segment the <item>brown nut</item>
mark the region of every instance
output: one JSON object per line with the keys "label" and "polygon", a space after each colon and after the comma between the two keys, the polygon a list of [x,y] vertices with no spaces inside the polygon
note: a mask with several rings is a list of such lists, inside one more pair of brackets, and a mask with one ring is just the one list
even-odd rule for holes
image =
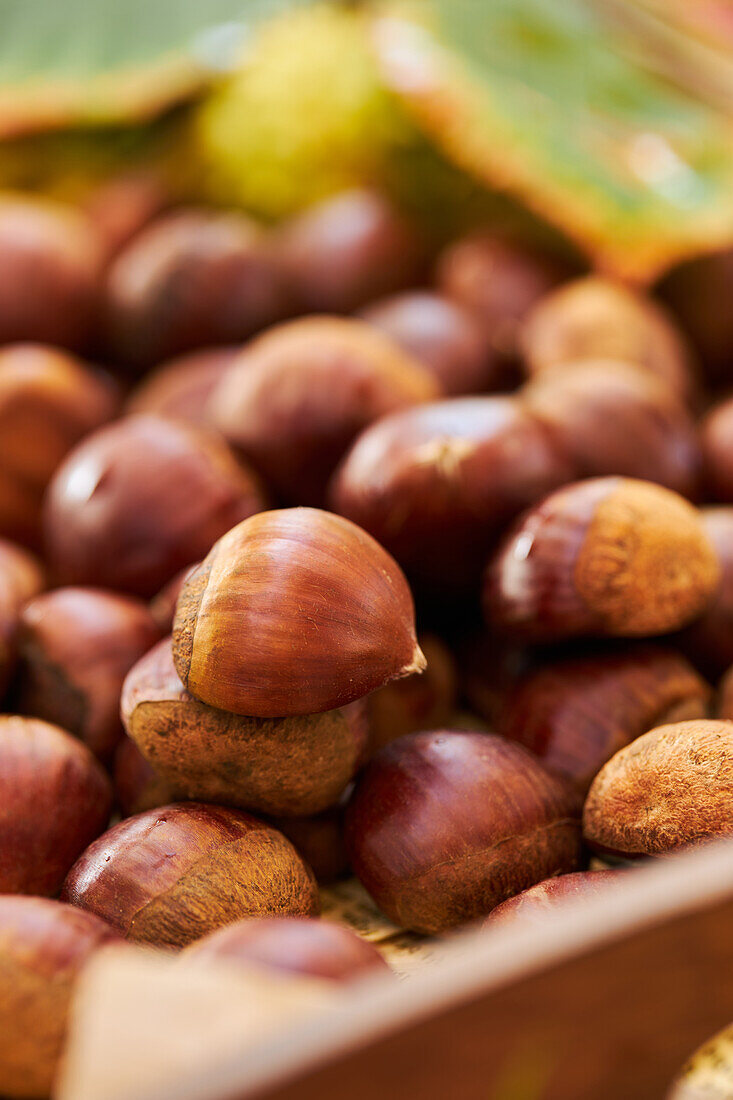
{"label": "brown nut", "polygon": [[0,345],[21,341],[36,341],[78,350],[90,342],[97,303],[97,284],[103,251],[91,225],[84,216],[72,207],[46,199],[5,193],[0,199],[0,254],[3,258],[0,286]]}
{"label": "brown nut", "polygon": [[702,615],[673,640],[694,664],[713,680],[718,678],[733,662],[733,508],[727,507],[703,507],[700,513],[703,525],[717,556],[720,568],[720,580],[716,591],[707,608]]}
{"label": "brown nut", "polygon": [[434,399],[441,391],[429,372],[386,337],[360,320],[332,317],[310,317],[273,328],[246,347],[215,388],[207,406],[208,419],[257,470],[286,503],[322,504],[327,482],[352,441],[369,424],[392,411]]}
{"label": "brown nut", "polygon": [[728,398],[712,408],[703,419],[700,426],[700,440],[702,452],[703,478],[705,488],[712,499],[724,502],[733,502],[733,398]]}
{"label": "brown nut", "polygon": [[341,707],[392,680],[420,671],[426,664],[415,637],[413,600],[406,581],[394,560],[367,533],[340,517],[313,509],[301,508],[261,513],[238,525],[215,544],[207,558],[184,583],[174,623],[173,650],[176,669],[188,691],[206,704],[238,714],[272,717],[314,713]]}
{"label": "brown nut", "polygon": [[41,720],[5,715],[0,717],[0,893],[55,895],[73,862],[90,842],[102,832],[108,822],[112,801],[111,785],[105,773],[87,748],[66,732]]}
{"label": "brown nut", "polygon": [[290,307],[281,272],[268,239],[261,229],[243,214],[185,210],[161,217],[131,241],[109,268],[106,284],[106,310],[108,342],[114,355],[131,366],[146,366],[195,348],[235,343],[287,314]]}
{"label": "brown nut", "polygon": [[194,802],[169,805],[127,818],[108,831],[87,849],[70,871],[64,883],[62,899],[103,918],[128,939],[158,945],[183,946],[213,930],[245,917],[283,914],[316,915],[320,904],[314,877],[287,839],[272,827],[241,811]]}
{"label": "brown nut", "polygon": [[474,732],[439,731],[407,735],[382,749],[364,771],[347,811],[346,840],[354,871],[384,913],[398,925],[424,933],[439,932],[484,915],[508,897],[552,875],[576,869],[580,856],[579,800],[568,784],[547,772],[537,759],[520,746],[494,735]]}
{"label": "brown nut", "polygon": [[95,951],[119,938],[113,929],[97,917],[56,901],[40,898],[0,896],[0,1078],[4,1095],[11,1100],[44,1100],[52,1091],[66,1036],[70,1006],[76,981],[83,966]]}
{"label": "brown nut", "polygon": [[719,565],[696,508],[672,491],[647,482],[621,478],[600,478],[574,483],[554,493],[518,520],[487,567],[484,584],[484,611],[489,625],[526,640],[556,640],[586,635],[647,636],[670,632],[687,624],[705,609],[719,581]]}
{"label": "brown nut", "polygon": [[520,335],[520,342],[529,374],[536,374],[577,360],[600,359],[622,360],[649,371],[660,378],[684,401],[689,401],[695,394],[696,385],[690,348],[673,319],[659,303],[620,284],[598,276],[588,276],[560,287],[537,304],[527,318]]}
{"label": "brown nut", "polygon": [[365,189],[354,189],[325,199],[287,221],[278,232],[279,252],[297,307],[304,312],[325,312],[348,313],[375,298],[409,286],[419,274],[422,266],[422,247],[412,228],[382,195]]}
{"label": "brown nut", "polygon": [[711,692],[709,687],[679,653],[659,647],[637,646],[625,650],[557,661],[542,666],[529,674],[509,697],[498,722],[497,731],[512,740],[518,741],[538,756],[549,769],[564,775],[584,793],[604,763],[625,745],[651,728],[667,722],[706,717]]}
{"label": "brown nut", "polygon": [[85,439],[68,457],[52,479],[44,506],[44,521],[49,565],[61,583],[106,587],[146,597],[152,595],[177,572],[202,558],[221,534],[265,505],[257,477],[238,465],[225,443],[216,435],[197,427],[159,417],[141,416],[125,418]]}
{"label": "brown nut", "polygon": [[169,784],[156,774],[154,770],[140,752],[136,744],[124,734],[116,748],[113,770],[113,780],[116,805],[122,817],[128,817],[159,806],[166,805],[173,801],[175,796]]}
{"label": "brown nut", "polygon": [[520,919],[542,924],[547,916],[556,911],[558,905],[568,899],[596,896],[621,877],[624,872],[616,870],[598,870],[573,872],[548,879],[533,886],[496,907],[488,916],[485,923],[489,925]]}
{"label": "brown nut", "polygon": [[171,786],[175,796],[231,805],[263,814],[298,816],[317,813],[334,804],[356,771],[364,753],[367,731],[361,714],[350,716],[349,709],[287,718],[252,718],[233,714],[202,704],[185,690],[174,667],[170,639],[163,640],[132,668],[122,689],[121,712],[125,728],[155,772]]}
{"label": "brown nut", "polygon": [[694,423],[685,406],[664,382],[628,363],[609,360],[581,360],[541,374],[523,388],[522,398],[528,408],[548,429],[556,445],[568,458],[581,477],[618,474],[656,482],[689,497],[694,494],[699,479],[700,451]]}
{"label": "brown nut", "polygon": [[596,852],[628,859],[650,855],[663,855],[689,845],[733,834],[733,722],[697,720],[662,726],[652,730],[619,751],[602,769],[591,786],[583,811],[583,832],[586,843]]}
{"label": "brown nut", "polygon": [[0,695],[6,691],[16,664],[17,652],[17,632],[23,605],[45,587],[46,579],[41,565],[33,555],[24,549],[0,537]]}
{"label": "brown nut", "polygon": [[334,922],[303,917],[270,917],[236,922],[206,936],[186,949],[184,957],[216,961],[232,965],[242,964],[246,966],[306,975],[333,982],[348,983],[381,972],[390,972],[389,967],[377,949],[350,929]]}
{"label": "brown nut", "polygon": [[488,334],[477,318],[460,304],[432,291],[410,291],[378,301],[361,310],[360,315],[366,322],[380,330],[409,354],[422,363],[436,379],[442,392],[450,396],[498,391],[508,387],[512,380],[505,361],[494,351]]}
{"label": "brown nut", "polygon": [[147,374],[143,380],[132,392],[126,406],[128,413],[146,413],[179,419],[194,424],[202,424],[206,422],[205,408],[210,395],[235,359],[238,348],[214,348],[189,353],[168,361]]}
{"label": "brown nut", "polygon": [[458,398],[409,409],[377,421],[358,438],[334,477],[331,489],[332,508],[362,526],[389,550],[417,583],[441,591],[471,590],[476,585],[483,564],[503,526],[531,503],[575,476],[573,467],[552,446],[548,434],[515,397]]}
{"label": "brown nut", "polygon": [[119,701],[124,677],[132,666],[159,638],[159,632],[145,604],[135,598],[95,589],[59,588],[27,602],[21,616],[18,640],[20,666],[15,701],[19,711],[59,725],[79,738],[102,760],[109,761],[122,732],[119,714]]}
{"label": "brown nut", "polygon": [[457,672],[454,659],[449,649],[436,635],[424,634],[417,638],[427,663],[424,672],[388,684],[367,696],[363,702],[369,730],[370,753],[408,733],[444,726],[455,708],[457,691]]}
{"label": "brown nut", "polygon": [[116,412],[117,396],[114,388],[69,354],[42,345],[21,344],[0,349],[0,534],[33,546],[40,542],[42,499],[48,482],[66,455],[82,437],[108,421]]}

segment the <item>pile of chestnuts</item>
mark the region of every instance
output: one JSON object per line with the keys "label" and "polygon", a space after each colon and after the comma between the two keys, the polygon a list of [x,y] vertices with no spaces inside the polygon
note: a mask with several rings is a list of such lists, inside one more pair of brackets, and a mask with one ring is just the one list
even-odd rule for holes
{"label": "pile of chestnuts", "polygon": [[108,185],[82,210],[23,196],[0,198],[0,782],[0,1095],[40,1100],[52,1094],[78,977],[93,954],[125,939],[197,959],[350,983],[390,973],[378,949],[345,926],[320,919],[320,887],[353,873],[387,919],[412,934],[446,934],[472,923],[487,937],[511,920],[541,924],[565,899],[610,890],[635,864],[733,833],[733,396],[733,327],[711,327],[703,286],[731,287],[731,257],[714,256],[670,274],[655,294],[635,291],[493,230],[472,233],[435,251],[388,200],[365,189],[334,196],[268,230],[241,213],[179,208],[162,193],[141,203],[122,180]]}

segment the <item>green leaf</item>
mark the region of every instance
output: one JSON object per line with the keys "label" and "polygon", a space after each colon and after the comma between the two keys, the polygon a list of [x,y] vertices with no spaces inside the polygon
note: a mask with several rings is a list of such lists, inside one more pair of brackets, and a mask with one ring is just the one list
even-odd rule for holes
{"label": "green leaf", "polygon": [[490,0],[421,0],[420,4],[388,3],[374,24],[375,43],[385,78],[419,123],[452,160],[491,187],[513,194],[582,247],[601,269],[636,280],[650,280],[675,260],[733,242],[733,126],[729,113],[683,87],[675,87],[657,73],[652,43],[628,42],[617,18],[619,8],[637,6],[634,0],[614,0],[615,15],[611,19],[607,0]]}

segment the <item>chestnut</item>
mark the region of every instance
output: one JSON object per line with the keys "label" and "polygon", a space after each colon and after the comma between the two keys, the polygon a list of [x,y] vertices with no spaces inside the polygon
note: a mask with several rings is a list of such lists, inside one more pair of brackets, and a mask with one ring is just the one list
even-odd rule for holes
{"label": "chestnut", "polygon": [[213,391],[207,407],[209,421],[288,503],[322,504],[328,479],[352,441],[367,425],[394,410],[434,399],[441,392],[428,371],[381,333],[355,318],[309,317],[273,328],[246,347]]}
{"label": "chestnut", "polygon": [[90,339],[97,305],[97,286],[102,254],[99,241],[89,220],[73,207],[47,199],[6,193],[0,199],[0,254],[3,258],[0,286],[0,345],[21,341],[36,341],[76,350],[86,347]]}
{"label": "chestnut", "polygon": [[447,722],[455,708],[457,692],[457,672],[453,656],[443,641],[435,634],[420,634],[418,641],[427,663],[423,672],[387,684],[365,698],[364,705],[369,731],[369,746],[372,753],[391,741],[408,733],[439,727]]}
{"label": "chestnut", "polygon": [[574,470],[566,458],[554,449],[547,431],[514,396],[491,396],[447,399],[395,413],[375,423],[358,438],[335,475],[331,488],[332,507],[368,531],[393,554],[416,584],[441,592],[472,590],[477,583],[483,563],[504,526],[528,505],[574,477]]}
{"label": "chestnut", "polygon": [[352,790],[348,787],[337,804],[318,814],[304,817],[275,817],[272,822],[290,841],[313,871],[319,884],[331,884],[346,875],[350,867],[344,839],[344,821],[345,807]]}
{"label": "chestnut", "polygon": [[382,331],[405,351],[423,364],[436,379],[442,392],[450,396],[496,391],[506,388],[512,380],[506,364],[494,351],[488,334],[477,318],[460,304],[435,292],[425,290],[405,292],[376,302],[361,310],[360,315],[366,322]]}
{"label": "chestnut", "polygon": [[189,209],[164,215],[145,228],[120,252],[108,270],[105,287],[107,340],[113,356],[131,367],[145,367],[189,350],[220,344],[233,344],[286,315],[290,308],[281,270],[265,231],[243,214]]}
{"label": "chestnut", "polygon": [[306,917],[269,917],[236,922],[209,934],[185,949],[184,957],[209,960],[299,974],[339,983],[347,983],[381,972],[390,972],[390,968],[377,949],[350,929],[334,922]]}
{"label": "chestnut", "polygon": [[44,1100],[52,1091],[65,1042],[71,1001],[77,978],[93,952],[120,939],[113,929],[97,917],[56,901],[36,897],[2,896],[0,900],[0,1082],[4,1096],[12,1100]]}
{"label": "chestnut", "polygon": [[545,664],[528,674],[509,696],[497,724],[498,732],[527,746],[550,769],[566,776],[584,793],[599,770],[616,751],[650,729],[665,722],[706,717],[711,692],[709,686],[677,651],[649,645],[639,645],[618,651],[565,659]]}
{"label": "chestnut", "polygon": [[122,817],[127,817],[172,802],[175,796],[169,784],[159,776],[143,756],[135,743],[128,736],[123,735],[116,749],[113,767],[113,780],[116,805]]}
{"label": "chestnut", "polygon": [[117,396],[114,387],[67,353],[43,345],[20,344],[0,349],[0,534],[36,548],[40,541],[42,500],[47,484],[64,457],[81,438],[111,419],[116,410]]}
{"label": "chestnut", "polygon": [[45,575],[40,563],[30,552],[0,537],[0,695],[6,691],[16,664],[17,652],[17,635],[22,606],[30,599],[38,594],[45,587]]}
{"label": "chestnut", "polygon": [[350,709],[282,718],[255,718],[236,715],[200,703],[185,690],[173,664],[170,638],[159,643],[132,668],[125,681],[121,701],[121,713],[127,732],[159,777],[168,783],[176,796],[235,806],[271,815],[301,816],[316,813],[335,803],[357,769],[365,750],[367,727],[360,713],[352,715]]}
{"label": "chestnut", "polygon": [[239,524],[218,541],[202,564],[184,582],[174,623],[173,652],[176,669],[186,689],[202,702],[237,714],[272,717],[308,714],[339,708],[391,681],[424,669],[426,661],[416,642],[412,594],[397,564],[375,540],[346,519],[314,509],[300,508],[261,513]]}
{"label": "chestnut", "polygon": [[581,477],[618,474],[656,482],[689,497],[694,494],[698,481],[701,455],[694,423],[684,404],[663,381],[631,364],[612,360],[580,360],[540,374],[523,389],[522,398],[528,408],[548,429],[556,445],[568,457]]}
{"label": "chestnut", "polygon": [[265,505],[257,477],[238,464],[223,441],[208,430],[160,417],[142,415],[125,418],[89,436],[70,454],[51,481],[43,508],[48,562],[59,583],[100,586],[149,598],[179,570],[201,559],[220,535]]}
{"label": "chestnut", "polygon": [[698,720],[665,725],[649,731],[615,754],[595,778],[587,797],[583,813],[583,832],[586,843],[596,852],[624,859],[666,854],[686,846],[733,834],[733,721]]}
{"label": "chestnut", "polygon": [[126,406],[128,413],[149,413],[173,418],[196,424],[206,424],[205,408],[209,397],[234,360],[238,349],[226,347],[209,349],[187,353],[160,365],[146,375],[142,382],[132,391]]}
{"label": "chestnut", "polygon": [[536,374],[577,360],[606,359],[626,361],[655,375],[684,401],[690,401],[695,395],[696,385],[691,348],[672,318],[661,304],[619,283],[594,275],[572,281],[558,288],[538,302],[527,317],[520,333],[520,344],[529,374]]}
{"label": "chestnut", "polygon": [[244,917],[282,914],[310,916],[318,913],[319,901],[314,876],[281,832],[242,811],[195,802],[166,805],[123,820],[95,841],[70,869],[63,886],[62,899],[103,918],[130,940],[158,945],[183,946],[213,930]]}
{"label": "chestnut", "polygon": [[718,562],[697,510],[679,495],[661,486],[634,479],[608,477],[584,480],[561,488],[519,518],[488,565],[485,575],[483,601],[488,625],[525,640],[548,641],[587,635],[646,636],[676,631],[700,614],[713,596],[720,574]]}
{"label": "chestnut", "polygon": [[702,452],[704,486],[711,498],[723,502],[733,502],[733,397],[729,397],[711,409],[702,420],[700,426],[700,441]]}
{"label": "chestnut", "polygon": [[438,933],[486,914],[503,900],[550,876],[576,869],[580,858],[580,801],[567,783],[549,773],[525,748],[495,735],[475,732],[438,731],[410,734],[386,746],[372,760],[358,782],[346,816],[346,842],[354,872],[386,916],[399,925],[421,933]]}
{"label": "chestnut", "polygon": [[65,731],[38,719],[4,715],[0,719],[0,893],[34,894],[51,896],[57,893],[68,870],[84,848],[102,832],[108,822],[112,800],[111,785],[104,771],[87,748]]}
{"label": "chestnut", "polygon": [[711,678],[716,680],[733,662],[733,507],[702,507],[700,514],[704,528],[717,556],[720,567],[720,580],[716,591],[704,613],[674,639],[693,664]]}
{"label": "chestnut", "polygon": [[296,306],[303,312],[324,312],[349,313],[373,299],[409,286],[420,273],[423,261],[423,247],[413,228],[383,195],[365,188],[344,191],[324,199],[286,221],[277,233],[278,250]]}
{"label": "chestnut", "polygon": [[129,669],[159,638],[159,632],[145,604],[136,598],[99,590],[83,588],[60,588],[39,596],[27,603],[21,615],[18,638],[20,664],[15,699],[19,711],[59,725],[79,738],[102,760],[109,761],[122,732],[119,714],[119,700],[124,678]]}
{"label": "chestnut", "polygon": [[614,882],[619,880],[623,872],[618,870],[597,870],[595,871],[580,871],[562,875],[540,882],[496,907],[486,918],[487,925],[514,920],[518,918],[541,924],[547,916],[556,911],[556,907],[567,899],[596,896]]}

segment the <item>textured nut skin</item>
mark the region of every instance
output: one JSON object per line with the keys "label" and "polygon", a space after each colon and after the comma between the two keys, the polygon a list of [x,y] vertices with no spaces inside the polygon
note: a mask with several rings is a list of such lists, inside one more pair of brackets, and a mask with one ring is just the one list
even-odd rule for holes
{"label": "textured nut skin", "polygon": [[703,465],[703,478],[706,490],[713,499],[723,502],[733,502],[733,398],[728,398],[712,408],[702,421],[700,427],[700,435]]}
{"label": "textured nut skin", "polygon": [[705,530],[717,556],[720,567],[720,580],[716,591],[704,613],[674,639],[676,645],[680,646],[691,661],[712,679],[717,679],[733,662],[733,507],[709,507],[701,509],[701,517]]}
{"label": "textured nut skin", "polygon": [[289,305],[281,271],[263,231],[249,219],[238,213],[217,213],[189,210],[175,212],[159,219],[132,240],[118,256],[108,271],[105,288],[108,343],[113,353],[130,366],[147,366],[196,348],[235,343],[286,315]]}
{"label": "textured nut skin", "polygon": [[406,733],[441,727],[445,725],[455,707],[457,691],[457,672],[452,653],[436,634],[420,634],[418,641],[427,662],[424,672],[388,684],[367,696],[364,703],[369,730],[369,744],[371,753]]}
{"label": "textured nut skin", "polygon": [[144,379],[132,392],[125,407],[129,414],[142,413],[169,417],[195,424],[206,424],[205,412],[206,404],[212,392],[234,360],[239,349],[226,347],[191,352],[168,361],[147,374]]}
{"label": "textured nut skin", "polygon": [[522,399],[530,410],[549,430],[557,447],[563,451],[581,476],[623,475],[656,482],[687,496],[693,495],[697,487],[701,460],[695,425],[683,402],[662,380],[623,361],[601,360],[582,360],[541,374],[522,389]]}
{"label": "textured nut skin", "polygon": [[162,418],[142,415],[123,419],[88,437],[69,455],[50,484],[43,511],[49,564],[61,583],[106,587],[146,597],[154,595],[175,573],[201,559],[220,535],[265,505],[257,478],[237,464],[223,440],[207,430]]}
{"label": "textured nut skin", "polygon": [[0,1077],[4,1095],[13,1100],[44,1100],[50,1094],[64,1043],[70,1005],[76,978],[89,957],[99,948],[119,939],[113,929],[95,916],[50,899],[3,896],[0,900]]}
{"label": "textured nut skin", "polygon": [[319,903],[314,876],[284,836],[267,824],[240,811],[194,802],[167,805],[123,820],[91,845],[67,874],[61,897],[65,900],[105,919],[128,939],[158,945],[183,946],[213,930],[241,918],[277,914],[316,915]]}
{"label": "textured nut skin", "polygon": [[278,251],[295,301],[302,312],[325,312],[348,313],[375,298],[409,286],[419,274],[422,266],[422,247],[413,230],[383,196],[365,189],[354,189],[323,200],[287,221],[278,232]]}
{"label": "textured nut skin", "polygon": [[328,479],[351,443],[367,425],[393,411],[439,397],[440,388],[429,372],[388,338],[365,323],[352,318],[309,317],[274,327],[245,347],[215,389],[206,408],[210,422],[250,462],[286,503],[322,504]]}
{"label": "textured nut skin", "polygon": [[620,651],[558,661],[541,666],[523,679],[506,702],[497,727],[499,733],[524,745],[543,760],[547,767],[568,777],[585,793],[599,770],[615,752],[651,728],[670,721],[706,717],[711,692],[709,686],[679,653],[659,647],[638,646]]}
{"label": "textured nut skin", "polygon": [[351,721],[345,711],[330,711],[323,714],[267,719],[240,716],[202,704],[186,691],[174,667],[170,639],[165,639],[144,656],[127,675],[122,692],[121,711],[126,730],[159,776],[168,782],[176,797],[197,799],[239,807],[264,814],[300,816],[317,813],[335,803],[356,771],[365,750],[366,722]]}
{"label": "textured nut skin", "polygon": [[591,897],[601,893],[609,885],[620,878],[623,872],[611,870],[581,871],[555,877],[539,883],[500,904],[486,917],[486,924],[491,925],[502,922],[512,921],[518,918],[542,924],[547,915],[555,912],[558,904],[570,898]]}
{"label": "textured nut skin", "polygon": [[116,748],[113,770],[113,779],[116,805],[122,817],[128,817],[159,806],[163,806],[172,802],[175,796],[169,784],[156,774],[154,770],[140,752],[136,744],[124,734]]}
{"label": "textured nut skin", "polygon": [[272,717],[315,713],[340,707],[395,679],[421,670],[426,664],[415,637],[413,600],[408,586],[397,564],[372,538],[345,519],[318,510],[303,508],[260,513],[234,528],[217,542],[204,562],[184,583],[174,623],[173,650],[176,669],[186,689],[204,703],[238,714]]}
{"label": "textured nut skin", "polygon": [[583,813],[583,830],[585,841],[593,850],[626,858],[650,855],[663,855],[689,845],[733,834],[733,722],[699,720],[662,726],[648,732],[617,753],[598,774],[588,794]]}
{"label": "textured nut skin", "polygon": [[66,455],[82,437],[108,421],[116,412],[117,396],[114,388],[69,354],[38,344],[17,344],[0,349],[0,534],[35,547],[40,542],[42,499],[48,482]]}
{"label": "textured nut skin", "polygon": [[309,918],[276,917],[241,921],[218,930],[199,940],[186,949],[185,956],[300,974],[340,983],[348,983],[379,972],[389,972],[389,967],[376,948],[345,926],[328,921]]}
{"label": "textured nut skin", "polygon": [[385,914],[398,925],[424,933],[439,932],[481,916],[512,895],[552,875],[574,870],[580,858],[579,799],[565,782],[553,776],[523,747],[488,733],[437,731],[407,735],[382,749],[364,771],[347,811],[346,840],[354,871]]}
{"label": "textured nut skin", "polygon": [[705,609],[719,581],[720,567],[697,510],[676,494],[660,486],[632,479],[602,478],[573,483],[551,495],[517,521],[486,568],[483,597],[486,621],[500,630],[528,640],[555,640],[585,635],[646,636],[670,632],[687,624]]}
{"label": "textured nut skin", "polygon": [[505,363],[495,352],[485,329],[474,315],[458,303],[432,291],[410,291],[372,303],[360,312],[360,316],[371,325],[377,328],[425,366],[437,380],[442,393],[449,396],[490,392],[505,388],[511,379]]}
{"label": "textured nut skin", "polygon": [[589,276],[563,285],[538,303],[527,318],[520,336],[520,342],[529,374],[537,374],[577,360],[599,358],[622,360],[647,370],[661,379],[684,400],[689,400],[695,393],[695,381],[690,347],[673,319],[659,303],[624,286],[598,276]]}
{"label": "textured nut skin", "polygon": [[23,605],[45,587],[46,579],[40,563],[31,553],[9,541],[0,538],[0,693],[5,693],[15,666],[17,643],[17,631]]}
{"label": "textured nut skin", "polygon": [[546,431],[513,396],[456,398],[394,413],[371,426],[359,437],[335,475],[331,491],[331,507],[368,531],[393,554],[415,582],[443,591],[474,588],[487,555],[504,525],[530,504],[575,476],[573,466],[553,449]]}
{"label": "textured nut skin", "polygon": [[108,822],[112,800],[111,786],[105,773],[87,748],[63,730],[39,720],[5,715],[0,718],[0,892],[52,896],[57,893],[69,868],[84,848],[102,832]]}
{"label": "textured nut skin", "polygon": [[145,604],[135,598],[101,590],[80,588],[61,588],[37,597],[26,604],[21,615],[18,639],[20,669],[14,698],[19,711],[59,725],[79,738],[102,760],[109,760],[122,732],[119,714],[119,699],[124,678],[129,669],[159,639],[159,632]]}

